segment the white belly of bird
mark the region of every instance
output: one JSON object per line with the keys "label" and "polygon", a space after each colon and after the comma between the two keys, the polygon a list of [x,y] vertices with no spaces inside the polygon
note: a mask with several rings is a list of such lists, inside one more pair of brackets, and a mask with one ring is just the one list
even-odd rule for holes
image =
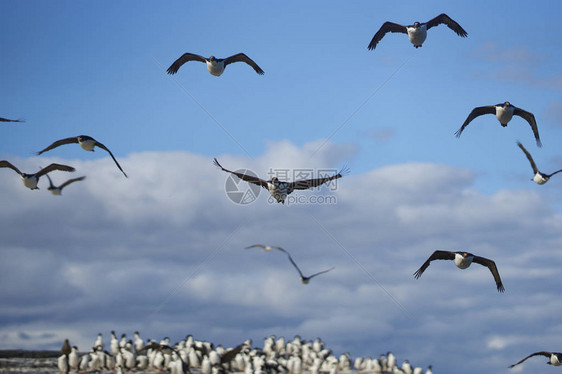
{"label": "white belly of bird", "polygon": [[60,196],[61,194],[61,189],[59,188],[54,188],[50,189],[50,191],[53,195]]}
{"label": "white belly of bird", "polygon": [[425,40],[427,36],[427,31],[425,26],[422,26],[417,28],[411,27],[407,29],[410,42],[415,46],[421,46]]}
{"label": "white belly of bird", "polygon": [[461,269],[465,269],[469,267],[471,265],[473,258],[472,256],[467,256],[466,258],[460,255],[456,254],[454,262],[457,267]]}
{"label": "white belly of bird", "polygon": [[211,74],[215,76],[219,76],[223,73],[225,68],[224,66],[224,62],[216,63],[211,62],[207,62],[207,68],[210,73]]}
{"label": "white belly of bird", "polygon": [[38,179],[35,177],[37,176],[32,176],[28,177],[22,177],[22,181],[25,186],[31,189],[36,189],[37,187]]}
{"label": "white belly of bird", "polygon": [[561,366],[562,364],[558,359],[557,355],[551,355],[550,362],[553,366]]}
{"label": "white belly of bird", "polygon": [[283,184],[276,185],[272,183],[268,183],[268,191],[270,192],[271,196],[275,198],[277,202],[281,202],[285,200],[287,196],[287,186]]}
{"label": "white belly of bird", "polygon": [[95,141],[92,139],[87,139],[87,140],[80,142],[79,140],[79,144],[84,150],[89,151],[93,151],[93,150],[95,146]]}
{"label": "white belly of bird", "polygon": [[545,184],[548,180],[545,178],[539,173],[538,173],[534,176],[533,181],[536,183],[540,185],[541,185]]}
{"label": "white belly of bird", "polygon": [[505,108],[503,107],[496,107],[496,116],[499,121],[503,124],[507,124],[512,118],[514,110],[514,108],[512,107]]}

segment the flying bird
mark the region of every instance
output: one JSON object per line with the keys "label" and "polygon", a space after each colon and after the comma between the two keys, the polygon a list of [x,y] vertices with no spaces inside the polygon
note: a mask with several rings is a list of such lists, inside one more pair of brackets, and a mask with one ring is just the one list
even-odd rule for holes
{"label": "flying bird", "polygon": [[45,152],[55,148],[59,146],[67,144],[78,143],[84,150],[93,152],[95,146],[103,149],[108,152],[121,172],[127,177],[126,173],[123,170],[109,149],[104,145],[93,138],[89,136],[83,135],[67,138],[56,141],[46,148],[38,152],[37,154],[40,155]]}
{"label": "flying bird", "polygon": [[0,122],[26,122],[22,120],[13,120],[0,117]]}
{"label": "flying bird", "polygon": [[259,244],[257,244],[250,246],[246,247],[246,249],[257,248],[262,248],[264,252],[265,251],[269,251],[273,249],[276,249],[286,252],[283,248],[276,246],[271,246]]}
{"label": "flying bird", "polygon": [[46,175],[49,181],[50,187],[49,185],[48,190],[54,195],[61,195],[62,189],[68,185],[74,182],[83,180],[87,177],[84,176],[76,178],[70,179],[65,182],[59,186],[54,186],[51,179],[48,174]]}
{"label": "flying bird", "polygon": [[414,274],[415,278],[418,279],[427,268],[432,260],[453,260],[456,266],[461,269],[466,269],[474,262],[489,268],[493,276],[499,292],[504,292],[504,288],[498,271],[494,261],[465,252],[456,252],[436,250]]}
{"label": "flying bird", "polygon": [[218,59],[212,56],[208,58],[192,53],[185,53],[180,57],[167,69],[167,73],[171,75],[176,74],[180,67],[187,62],[192,61],[197,61],[206,63],[209,73],[215,76],[221,76],[227,65],[237,62],[244,62],[252,67],[258,74],[263,75],[264,71],[251,59],[242,52],[224,59]]}
{"label": "flying bird", "polygon": [[369,50],[374,50],[379,41],[389,32],[396,33],[401,33],[408,34],[408,38],[415,48],[421,47],[427,36],[427,30],[441,24],[445,24],[458,35],[465,38],[468,34],[460,25],[444,13],[443,13],[425,23],[416,22],[412,25],[406,26],[390,22],[385,22],[373,37],[368,47]]}
{"label": "flying bird", "polygon": [[497,119],[503,127],[506,127],[514,115],[519,116],[524,119],[530,124],[536,140],[537,146],[541,147],[542,146],[539,135],[538,129],[534,115],[532,113],[516,107],[509,102],[488,106],[477,107],[473,109],[459,130],[454,134],[459,138],[462,132],[472,120],[479,116],[487,114],[495,114]]}
{"label": "flying bird", "polygon": [[288,255],[289,260],[298,272],[300,276],[300,279],[303,284],[308,284],[310,280],[314,277],[324,273],[326,273],[334,269],[335,267],[315,273],[309,276],[304,276],[304,275],[300,269],[294,261],[291,256],[287,251],[283,251]]}
{"label": "flying bird", "polygon": [[304,190],[319,186],[332,180],[338,179],[350,171],[345,167],[336,174],[332,176],[319,178],[302,180],[293,182],[282,182],[276,177],[274,177],[268,181],[259,178],[251,175],[231,171],[222,167],[216,158],[214,160],[214,165],[224,171],[235,175],[239,178],[250,183],[266,188],[276,200],[276,201],[284,204],[286,197],[295,190]]}
{"label": "flying bird", "polygon": [[509,366],[509,368],[513,368],[515,366],[520,364],[529,358],[534,356],[541,355],[549,358],[548,365],[558,366],[562,366],[562,353],[541,351],[542,352],[538,352],[531,354],[515,364]]}
{"label": "flying bird", "polygon": [[520,142],[517,142],[517,143],[519,147],[525,154],[530,163],[532,168],[535,175],[532,180],[533,181],[540,185],[542,185],[546,183],[553,175],[562,171],[562,169],[550,174],[546,174],[539,171],[537,167],[530,154]]}
{"label": "flying bird", "polygon": [[38,189],[37,185],[40,177],[52,171],[57,170],[72,172],[76,170],[74,168],[66,165],[57,164],[55,163],[51,164],[45,168],[43,168],[38,172],[33,174],[23,173],[17,168],[9,162],[3,159],[0,163],[0,168],[10,168],[18,173],[21,177],[23,184],[27,187],[33,190]]}

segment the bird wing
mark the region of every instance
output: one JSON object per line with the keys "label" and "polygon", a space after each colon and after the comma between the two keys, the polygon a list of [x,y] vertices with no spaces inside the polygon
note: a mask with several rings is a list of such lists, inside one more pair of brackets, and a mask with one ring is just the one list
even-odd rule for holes
{"label": "bird wing", "polygon": [[[68,185],[74,182],[79,181],[80,181],[86,178],[87,177],[83,176],[81,177],[70,179],[65,182],[61,185],[60,184],[59,188],[62,189]],[[47,173],[47,177],[49,177],[48,175]],[[49,179],[50,181],[50,178]]]}
{"label": "bird wing", "polygon": [[206,59],[203,57],[199,55],[190,53],[185,53],[180,57],[167,69],[167,73],[171,75],[175,74],[184,63],[191,61],[198,61],[206,63]]}
{"label": "bird wing", "polygon": [[50,188],[54,188],[56,186],[54,186],[50,177],[47,173],[46,175],[49,181],[50,187]]}
{"label": "bird wing", "polygon": [[504,292],[505,290],[503,285],[498,271],[495,262],[491,260],[482,257],[476,256],[474,256],[473,261],[474,262],[482,265],[488,267],[491,272],[493,276],[499,292]]}
{"label": "bird wing", "polygon": [[225,352],[221,357],[221,364],[227,363],[233,360],[240,351],[244,348],[245,344],[243,343],[230,350]]}
{"label": "bird wing", "polygon": [[344,167],[336,174],[332,176],[320,178],[303,180],[288,183],[287,190],[287,194],[289,194],[295,190],[303,190],[319,186],[323,184],[332,180],[340,178],[344,175],[349,174],[349,169],[346,167]]}
{"label": "bird wing", "polygon": [[530,154],[520,142],[517,142],[518,145],[520,149],[524,152],[532,167],[534,173],[536,174],[538,171],[538,169],[535,163]]}
{"label": "bird wing", "polygon": [[44,168],[42,168],[39,172],[35,174],[38,178],[39,177],[52,171],[57,170],[70,172],[74,172],[75,170],[76,169],[70,166],[59,164],[53,163]]}
{"label": "bird wing", "polygon": [[318,272],[313,274],[308,277],[310,279],[316,276],[330,271],[336,268],[334,267],[331,268],[323,271]]}
{"label": "bird wing", "polygon": [[538,128],[534,115],[531,113],[522,109],[515,107],[514,110],[513,114],[521,117],[527,121],[530,125],[534,134],[536,140],[537,146],[542,147],[542,146],[539,135]]}
{"label": "bird wing", "polygon": [[[256,245],[249,246],[244,249],[248,249],[255,248],[260,248],[265,249],[266,247],[265,245],[259,244],[254,244]],[[286,252],[283,248],[276,246],[269,246],[270,248],[275,249],[282,250],[280,251]]]}
{"label": "bird wing", "polygon": [[223,168],[216,158],[214,158],[214,164],[222,170],[224,171],[235,175],[239,178],[253,184],[261,186],[267,189],[268,185],[267,181],[260,179],[260,178],[245,174],[231,171],[227,169]]}
{"label": "bird wing", "polygon": [[562,172],[562,169],[561,169],[557,171],[555,171],[555,172],[548,175],[549,178],[556,174],[560,172]]}
{"label": "bird wing", "polygon": [[550,357],[552,353],[550,352],[540,351],[542,352],[536,352],[532,354],[529,355],[520,361],[515,364],[509,366],[509,368],[512,368],[517,365],[520,364],[529,358],[534,356],[541,355],[545,356],[550,358]]}
{"label": "bird wing", "polygon": [[437,250],[433,252],[433,253],[424,263],[414,274],[414,276],[416,279],[420,277],[430,264],[431,261],[436,260],[454,260],[455,256],[454,252],[447,251]]}
{"label": "bird wing", "polygon": [[0,117],[0,122],[25,122],[21,120],[13,120]]}
{"label": "bird wing", "polygon": [[467,37],[467,33],[459,24],[444,13],[443,13],[432,19],[426,23],[426,29],[428,30],[431,28],[440,24],[445,24],[458,35],[462,37]]}
{"label": "bird wing", "polygon": [[289,259],[292,264],[296,269],[301,277],[301,278],[305,278],[305,277],[298,266],[297,265],[292,258],[288,252],[286,252]]}
{"label": "bird wing", "polygon": [[386,33],[390,32],[395,33],[403,33],[407,34],[407,27],[402,25],[391,22],[385,22],[381,27],[376,33],[369,44],[368,47],[369,50],[374,50],[379,41],[384,37]]}
{"label": "bird wing", "polygon": [[17,173],[21,175],[22,173],[21,171],[9,162],[5,160],[1,160],[3,161],[0,161],[0,168],[2,168],[7,167],[12,169],[17,172]]}
{"label": "bird wing", "polygon": [[239,53],[237,54],[224,59],[224,65],[225,67],[229,64],[236,62],[244,62],[251,66],[258,74],[263,75],[264,71],[251,59],[246,55],[243,53]]}
{"label": "bird wing", "polygon": [[37,155],[39,155],[45,152],[62,145],[74,143],[78,143],[78,137],[71,137],[63,139],[54,142],[46,148],[38,152]]}
{"label": "bird wing", "polygon": [[471,121],[475,118],[482,115],[489,114],[495,114],[496,112],[496,107],[494,106],[483,106],[481,107],[477,107],[473,109],[459,130],[455,133],[456,137],[460,137],[460,136],[462,132]]}
{"label": "bird wing", "polygon": [[124,176],[128,178],[127,174],[125,173],[110,150],[100,142],[96,141],[95,144],[97,146],[107,151],[110,155],[119,169],[124,175]]}

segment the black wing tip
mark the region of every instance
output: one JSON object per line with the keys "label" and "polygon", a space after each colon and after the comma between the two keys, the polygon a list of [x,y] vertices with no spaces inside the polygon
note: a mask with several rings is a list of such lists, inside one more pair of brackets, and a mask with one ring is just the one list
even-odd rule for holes
{"label": "black wing tip", "polygon": [[539,138],[538,140],[537,138],[536,143],[538,147],[542,147],[542,143]]}
{"label": "black wing tip", "polygon": [[261,68],[257,68],[259,69],[256,69],[256,72],[260,75],[264,75],[265,73]]}
{"label": "black wing tip", "polygon": [[455,132],[455,136],[458,138],[461,136],[462,130],[463,129],[460,129]]}
{"label": "black wing tip", "polygon": [[340,177],[342,177],[351,173],[350,169],[348,165],[344,165],[340,170],[337,175]]}
{"label": "black wing tip", "polygon": [[415,278],[415,279],[419,279],[423,273],[423,270],[419,269],[413,274]]}
{"label": "black wing tip", "polygon": [[497,287],[498,292],[502,293],[505,292],[505,288],[504,288],[503,284],[499,284]]}
{"label": "black wing tip", "polygon": [[213,160],[213,164],[218,167],[222,169],[222,167],[220,163],[218,162],[217,158],[214,158]]}
{"label": "black wing tip", "polygon": [[167,74],[172,75],[176,74],[179,69],[174,68],[173,64],[172,66],[170,66],[167,70]]}

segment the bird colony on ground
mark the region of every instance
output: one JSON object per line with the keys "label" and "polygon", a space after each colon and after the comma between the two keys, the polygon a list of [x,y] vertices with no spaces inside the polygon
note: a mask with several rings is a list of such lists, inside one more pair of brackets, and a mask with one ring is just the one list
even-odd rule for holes
{"label": "bird colony on ground", "polygon": [[[358,357],[352,365],[348,354],[336,358],[318,339],[313,342],[304,342],[297,338],[285,344],[284,339],[266,338],[263,349],[252,348],[250,341],[230,350],[204,342],[195,342],[191,336],[172,347],[167,338],[157,344],[154,340],[146,347],[136,333],[134,343],[123,338],[119,343],[112,333],[111,354],[105,351],[100,334],[91,352],[78,359],[76,347],[69,349],[67,341],[63,347],[63,355],[59,361],[62,370],[74,369],[85,370],[116,369],[120,371],[127,369],[170,369],[172,373],[183,373],[190,369],[198,369],[205,374],[233,370],[248,373],[291,373],[298,374],[305,370],[315,374],[321,371],[332,373],[353,369],[363,371],[402,373],[423,373],[421,368],[412,369],[406,360],[401,367],[397,367],[396,358],[390,353],[376,359]],[[278,203],[284,204],[286,197],[295,190],[304,190],[320,186],[332,180],[340,178],[350,171],[345,167],[338,173],[328,177],[295,181],[281,181],[275,177],[267,181],[255,176],[226,169],[214,158],[214,165],[222,170],[252,184],[265,188]],[[445,14],[441,14],[427,22],[406,26],[386,21],[368,44],[368,50],[374,50],[387,33],[405,33],[416,49],[425,42],[428,30],[443,23],[461,37],[467,37],[467,32],[455,21]],[[494,114],[502,126],[506,127],[515,115],[528,122],[531,127],[537,146],[542,146],[534,114],[506,102],[495,105],[474,107],[456,134],[458,138],[466,127],[478,117],[487,114]],[[474,262],[487,267],[492,274],[498,291],[505,292],[497,266],[493,260],[471,254],[466,251],[452,251],[436,250],[414,274],[414,278],[419,278],[433,260],[453,260],[458,269],[466,269]],[[167,70],[167,74],[176,74],[183,65],[191,61],[204,62],[210,74],[219,77],[230,63],[244,62],[253,68],[258,74],[263,75],[264,71],[251,59],[242,52],[223,59],[212,56],[208,58],[192,53],[184,53]],[[0,168],[10,168],[20,175],[25,186],[31,189],[38,189],[39,178],[46,174],[50,184],[49,191],[58,196],[64,187],[85,177],[73,178],[56,187],[47,173],[55,171],[73,172],[75,168],[65,165],[51,164],[35,173],[24,173],[8,161],[4,160],[0,162]],[[82,135],[59,140],[40,151],[39,155],[62,145],[77,143],[85,150],[93,151],[96,146],[108,152],[119,170],[128,177],[111,152],[106,146],[89,136]],[[329,272],[333,267],[305,277],[287,250],[278,246],[256,244],[247,248],[261,248],[265,251],[277,250],[285,254],[298,273],[303,284],[307,284],[313,277]],[[530,154],[521,143],[516,142],[529,161],[534,173],[533,181],[541,185],[562,169],[548,175],[539,171]],[[532,356],[541,355],[549,358],[548,364],[560,367],[562,358],[559,353],[542,351],[531,354],[513,366],[520,364]],[[24,121],[0,118],[1,122],[19,123]],[[425,373],[431,373],[430,367]]]}
{"label": "bird colony on ground", "polygon": [[263,348],[252,347],[252,341],[248,340],[232,348],[225,348],[221,345],[216,346],[211,342],[195,340],[192,335],[187,335],[185,339],[172,345],[168,336],[159,341],[151,340],[145,343],[138,331],[134,333],[134,339],[127,339],[126,334],[122,334],[120,340],[112,330],[109,347],[104,344],[102,333],[99,333],[90,352],[80,355],[76,346],[71,347],[69,341],[65,341],[61,350],[62,355],[57,359],[60,372],[76,371],[85,372],[109,370],[121,373],[125,370],[160,371],[168,370],[173,374],[183,374],[194,371],[204,374],[216,374],[228,372],[241,372],[247,374],[300,374],[305,372],[313,374],[324,372],[331,374],[343,373],[352,371],[377,373],[432,374],[431,364],[425,371],[420,367],[414,367],[405,359],[401,365],[391,352],[374,357],[359,357],[352,359],[348,352],[336,357],[332,351],[324,346],[324,342],[319,337],[312,341],[303,340],[300,336],[295,336],[290,342],[281,337],[272,336],[265,338]]}

